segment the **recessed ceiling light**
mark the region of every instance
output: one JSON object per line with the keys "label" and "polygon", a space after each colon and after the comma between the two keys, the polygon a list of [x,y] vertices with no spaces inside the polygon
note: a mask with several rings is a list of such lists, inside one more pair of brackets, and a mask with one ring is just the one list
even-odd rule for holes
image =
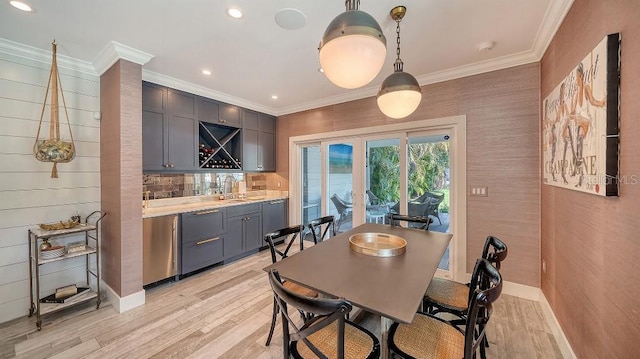
{"label": "recessed ceiling light", "polygon": [[34,11],[32,7],[28,4],[24,2],[15,0],[13,0],[9,2],[12,6],[20,10],[27,12],[32,12]]}
{"label": "recessed ceiling light", "polygon": [[242,11],[236,8],[228,8],[227,11],[228,15],[234,18],[238,19],[242,17],[243,15]]}
{"label": "recessed ceiling light", "polygon": [[277,100],[278,98],[278,96],[277,95],[273,95],[270,97],[274,100]]}
{"label": "recessed ceiling light", "polygon": [[209,70],[205,69],[201,71],[203,73],[201,74],[207,75],[207,76],[212,74],[213,73]]}

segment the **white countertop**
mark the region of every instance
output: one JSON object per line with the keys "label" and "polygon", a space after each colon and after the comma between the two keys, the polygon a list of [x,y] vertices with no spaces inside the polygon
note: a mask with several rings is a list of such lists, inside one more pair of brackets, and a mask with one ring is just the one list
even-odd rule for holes
{"label": "white countertop", "polygon": [[249,194],[247,198],[243,199],[232,199],[220,200],[215,196],[204,196],[184,197],[163,199],[149,200],[145,209],[143,200],[143,218],[148,218],[176,214],[199,211],[217,208],[235,206],[247,204],[279,200],[288,198],[288,192],[282,191],[260,191],[264,193],[256,194]]}

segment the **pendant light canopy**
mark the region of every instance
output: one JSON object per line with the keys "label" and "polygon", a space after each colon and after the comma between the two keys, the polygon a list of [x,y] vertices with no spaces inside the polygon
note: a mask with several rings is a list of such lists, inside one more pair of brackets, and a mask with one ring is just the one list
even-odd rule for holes
{"label": "pendant light canopy", "polygon": [[394,73],[387,77],[382,83],[377,96],[377,102],[380,109],[386,116],[396,119],[404,118],[414,112],[420,104],[422,95],[420,87],[415,77],[408,73],[403,72],[403,63],[400,57],[400,23],[406,12],[405,6],[397,6],[391,10],[390,15],[397,23],[397,58],[394,64]]}
{"label": "pendant light canopy", "polygon": [[346,11],[335,18],[326,29],[319,46],[319,60],[325,75],[332,82],[340,87],[350,89],[358,88],[367,84],[375,78],[383,66],[386,56],[386,39],[379,25],[371,15],[358,10],[360,0],[345,0]]}

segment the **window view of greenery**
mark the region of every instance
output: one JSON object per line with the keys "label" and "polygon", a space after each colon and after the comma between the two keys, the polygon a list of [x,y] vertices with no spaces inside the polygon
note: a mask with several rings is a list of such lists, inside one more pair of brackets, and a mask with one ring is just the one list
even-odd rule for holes
{"label": "window view of greenery", "polygon": [[[408,191],[408,198],[414,199],[428,192],[445,194],[439,208],[439,212],[448,213],[449,209],[449,142],[445,141],[426,143],[409,143],[408,168],[409,177]],[[369,148],[370,190],[384,202],[398,202],[400,197],[399,173],[400,163],[399,146],[383,146]]]}

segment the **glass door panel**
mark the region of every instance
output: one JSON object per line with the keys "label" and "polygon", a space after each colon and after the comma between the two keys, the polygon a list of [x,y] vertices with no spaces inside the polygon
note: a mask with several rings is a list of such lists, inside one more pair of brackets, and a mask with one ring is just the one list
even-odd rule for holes
{"label": "glass door panel", "polygon": [[337,232],[343,232],[353,228],[353,162],[354,158],[353,149],[353,143],[346,142],[344,143],[335,143],[327,145],[326,167],[327,179],[327,187],[326,195],[327,197],[328,215],[335,215]]}
{"label": "glass door panel", "polygon": [[[450,207],[450,134],[429,134],[423,135],[409,135],[407,151],[408,182],[407,186],[408,210],[408,215],[423,215],[431,217],[433,221],[428,230],[440,232],[450,232],[450,223],[449,219]],[[448,272],[450,263],[450,247],[445,253],[438,268]]]}
{"label": "glass door panel", "polygon": [[400,142],[400,138],[393,138],[391,139],[384,139],[370,140],[366,141],[366,169],[365,177],[366,189],[365,206],[366,222],[371,223],[386,223],[386,216],[388,212],[396,207],[400,199],[400,188],[401,184],[400,177],[401,170],[400,165],[401,161]]}
{"label": "glass door panel", "polygon": [[305,231],[307,230],[306,225],[311,220],[321,217],[322,213],[322,207],[321,203],[322,195],[322,170],[321,149],[321,145],[310,145],[301,148],[302,187],[301,194],[302,199],[301,204],[302,222],[305,226]]}

